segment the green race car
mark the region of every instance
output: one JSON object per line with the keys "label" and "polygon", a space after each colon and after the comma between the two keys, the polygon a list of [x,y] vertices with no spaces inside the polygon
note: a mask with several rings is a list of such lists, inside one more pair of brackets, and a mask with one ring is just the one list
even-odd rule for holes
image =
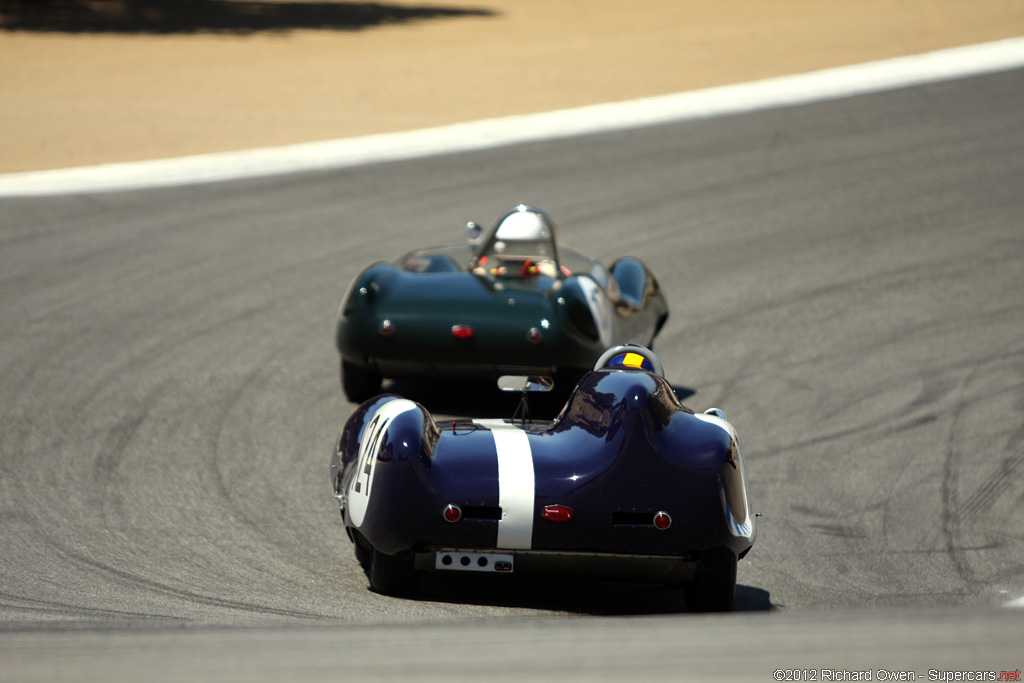
{"label": "green race car", "polygon": [[336,330],[336,342],[341,358],[341,384],[346,397],[357,404],[379,393],[383,379],[495,380],[502,375],[540,375],[556,377],[564,386],[571,386],[611,346],[633,342],[649,347],[667,319],[669,309],[655,278],[641,261],[632,257],[619,258],[608,269],[583,253],[557,245],[555,224],[544,211],[521,204],[503,214],[485,237],[474,223],[467,224],[468,244],[413,251],[393,262],[376,262],[356,277],[341,303]]}

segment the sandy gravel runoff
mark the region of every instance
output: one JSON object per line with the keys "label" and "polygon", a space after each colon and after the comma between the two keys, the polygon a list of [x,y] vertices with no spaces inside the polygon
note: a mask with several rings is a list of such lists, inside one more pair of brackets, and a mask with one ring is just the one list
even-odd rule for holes
{"label": "sandy gravel runoff", "polygon": [[1024,35],[1024,1],[1011,0],[649,0],[452,0],[363,3],[323,0],[0,0],[0,173],[157,158],[407,130],[504,115],[535,112],[695,89]]}

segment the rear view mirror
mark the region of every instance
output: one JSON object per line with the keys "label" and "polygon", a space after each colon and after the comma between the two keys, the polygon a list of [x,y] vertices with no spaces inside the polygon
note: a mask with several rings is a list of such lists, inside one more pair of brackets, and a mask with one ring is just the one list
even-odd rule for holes
{"label": "rear view mirror", "polygon": [[553,380],[549,377],[539,376],[525,376],[508,375],[502,376],[498,379],[498,387],[501,391],[510,392],[548,392],[553,390],[554,386]]}

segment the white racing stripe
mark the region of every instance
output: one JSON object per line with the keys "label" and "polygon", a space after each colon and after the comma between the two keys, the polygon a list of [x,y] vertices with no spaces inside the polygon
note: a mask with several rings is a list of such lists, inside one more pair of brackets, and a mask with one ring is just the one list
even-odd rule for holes
{"label": "white racing stripe", "polygon": [[499,504],[503,513],[498,525],[497,549],[530,549],[532,545],[532,535],[535,494],[535,477],[531,447],[526,432],[501,420],[480,420],[476,423],[491,429],[497,453],[499,485]]}
{"label": "white racing stripe", "polygon": [[31,196],[122,191],[261,177],[297,172],[345,168],[371,163],[418,158],[532,142],[811,103],[1024,67],[1024,38],[1013,38],[994,42],[702,90],[532,114],[504,117],[413,131],[149,161],[8,174],[0,174],[0,197]]}

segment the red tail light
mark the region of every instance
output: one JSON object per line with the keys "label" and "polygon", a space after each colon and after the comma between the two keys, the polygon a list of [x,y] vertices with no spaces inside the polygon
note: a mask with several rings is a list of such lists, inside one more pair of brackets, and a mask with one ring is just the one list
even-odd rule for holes
{"label": "red tail light", "polygon": [[474,331],[470,326],[462,325],[454,325],[451,329],[452,336],[457,339],[469,339],[474,337]]}
{"label": "red tail light", "polygon": [[550,505],[543,508],[542,517],[547,520],[561,522],[572,520],[573,512],[570,507],[561,505]]}
{"label": "red tail light", "polygon": [[458,505],[450,504],[445,507],[442,514],[445,520],[449,522],[456,522],[460,520],[462,513]]}
{"label": "red tail light", "polygon": [[654,526],[660,530],[665,530],[669,528],[672,522],[670,515],[666,512],[662,512],[655,513],[653,520]]}
{"label": "red tail light", "polygon": [[536,328],[531,328],[528,332],[527,337],[528,341],[534,344],[539,344],[542,340],[542,335],[540,331]]}
{"label": "red tail light", "polygon": [[392,335],[394,331],[394,327],[393,323],[389,319],[385,319],[380,323],[379,327],[379,331],[383,336],[388,337]]}

